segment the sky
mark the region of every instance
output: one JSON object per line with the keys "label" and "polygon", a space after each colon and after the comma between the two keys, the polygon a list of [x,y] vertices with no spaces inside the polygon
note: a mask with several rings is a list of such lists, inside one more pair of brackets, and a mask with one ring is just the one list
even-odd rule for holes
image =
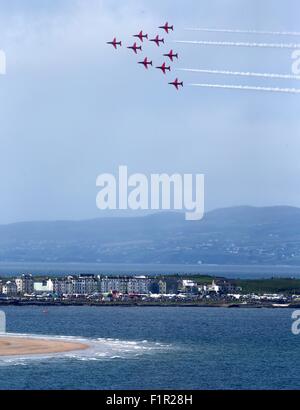
{"label": "sky", "polygon": [[[300,5],[298,0],[275,2],[270,0],[135,0],[54,0],[0,0],[0,48],[6,52],[8,74],[0,76],[0,223],[36,220],[83,219],[103,216],[96,206],[96,177],[102,173],[116,174],[120,165],[127,165],[130,173],[205,173],[205,210],[240,205],[264,206],[275,205],[300,206],[299,180],[300,176],[300,136],[299,95],[229,90],[216,90],[187,87],[188,83],[198,82],[286,87],[299,87],[299,81],[230,77],[174,71],[177,68],[190,68],[264,72],[291,74],[292,50],[201,46],[174,43],[178,40],[242,41],[300,43],[300,37],[219,33],[186,32],[186,27],[275,31],[300,31],[299,21]],[[145,70],[136,63],[140,58],[124,47],[117,52],[105,43],[115,36],[127,45],[134,43],[131,35],[143,30],[154,36],[159,32],[157,27],[166,21],[173,23],[175,31],[166,37],[166,45],[163,51],[176,50],[180,57],[166,78],[157,70]],[[162,50],[148,43],[143,50],[155,63],[163,63]],[[177,76],[185,82],[185,88],[179,92],[166,84]]]}

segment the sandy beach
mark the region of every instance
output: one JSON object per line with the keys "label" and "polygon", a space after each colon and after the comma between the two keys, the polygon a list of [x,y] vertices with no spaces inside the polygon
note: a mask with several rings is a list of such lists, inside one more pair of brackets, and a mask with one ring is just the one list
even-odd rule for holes
{"label": "sandy beach", "polygon": [[49,339],[42,339],[26,337],[0,336],[0,356],[18,356],[31,355],[48,354],[68,352],[87,349],[89,346],[81,343],[75,342],[64,341]]}

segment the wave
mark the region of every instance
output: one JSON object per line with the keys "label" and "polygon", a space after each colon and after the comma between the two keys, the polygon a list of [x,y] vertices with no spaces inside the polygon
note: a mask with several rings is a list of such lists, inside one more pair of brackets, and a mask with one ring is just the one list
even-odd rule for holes
{"label": "wave", "polygon": [[50,359],[70,359],[84,361],[93,361],[123,359],[132,358],[147,354],[163,352],[171,348],[171,345],[157,342],[152,342],[145,340],[140,341],[124,340],[109,338],[89,338],[74,336],[63,336],[59,335],[55,336],[28,334],[21,334],[7,333],[6,336],[18,337],[20,338],[29,337],[32,339],[52,340],[81,343],[87,345],[87,349],[68,352],[56,353],[50,353],[35,355],[13,356],[0,356],[0,366],[7,365],[26,365],[27,362],[32,360],[39,361]]}

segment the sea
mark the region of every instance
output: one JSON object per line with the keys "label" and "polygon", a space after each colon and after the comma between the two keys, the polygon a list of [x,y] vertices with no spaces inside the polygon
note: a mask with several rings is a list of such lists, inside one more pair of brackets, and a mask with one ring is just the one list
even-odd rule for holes
{"label": "sea", "polygon": [[142,390],[149,389],[300,389],[300,336],[292,334],[292,309],[245,309],[168,307],[50,307],[45,310],[41,307],[18,306],[9,306],[1,308],[7,315],[7,331],[14,334],[49,336],[59,339],[76,340],[87,343],[89,347],[86,351],[32,357],[0,357],[0,389],[45,389],[107,389],[111,390],[128,389]]}
{"label": "sea", "polygon": [[203,264],[194,265],[174,264],[137,264],[95,263],[84,263],[24,262],[0,262],[0,276],[12,276],[19,275],[23,273],[31,273],[34,275],[63,276],[63,275],[88,273],[91,274],[114,275],[135,275],[139,274],[148,275],[193,274],[212,275],[230,278],[253,279],[261,279],[275,277],[279,277],[300,278],[300,266],[284,265],[233,265]]}

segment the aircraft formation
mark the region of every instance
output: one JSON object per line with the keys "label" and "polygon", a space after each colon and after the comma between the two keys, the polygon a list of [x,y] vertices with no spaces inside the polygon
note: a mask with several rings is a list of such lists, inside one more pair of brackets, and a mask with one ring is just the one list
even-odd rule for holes
{"label": "aircraft formation", "polygon": [[[157,35],[153,38],[149,38],[149,35],[141,31],[137,34],[134,34],[133,37],[137,39],[132,46],[127,46],[127,49],[132,50],[135,54],[142,53],[143,49],[144,42],[149,42],[154,43],[158,47],[165,45],[165,39],[159,35]],[[167,72],[171,72],[171,64],[167,65],[165,61],[159,66],[154,66],[152,60],[149,60],[147,56],[143,60],[138,62],[138,64],[144,66],[144,68],[148,70],[151,67],[161,71],[165,76]],[[162,57],[167,57],[172,64],[176,58],[178,61],[178,53],[176,53],[171,49],[168,53],[164,53]],[[157,28],[164,30],[167,35],[170,31],[174,31],[174,27],[167,22],[163,25]],[[122,47],[122,41],[118,41],[116,37],[111,41],[107,42],[107,44],[112,45],[118,51],[118,47]],[[177,78],[173,81],[167,84],[174,86],[178,91],[180,87],[183,87],[183,82]]]}

